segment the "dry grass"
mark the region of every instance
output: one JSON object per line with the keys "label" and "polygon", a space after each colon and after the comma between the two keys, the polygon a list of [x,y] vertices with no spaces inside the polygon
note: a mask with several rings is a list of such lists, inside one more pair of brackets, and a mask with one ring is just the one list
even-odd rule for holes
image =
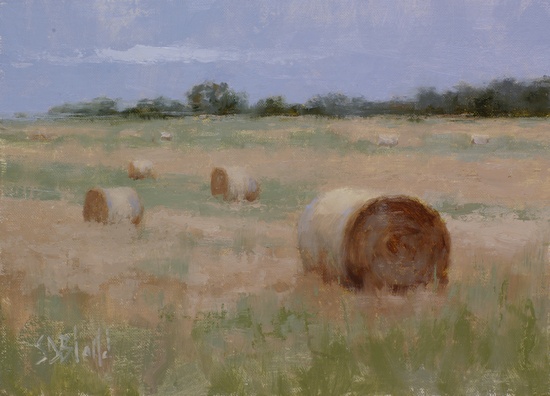
{"label": "dry grass", "polygon": [[[550,168],[548,120],[463,120],[431,119],[415,124],[402,119],[325,120],[312,118],[251,120],[230,118],[210,120],[190,119],[146,123],[68,122],[38,124],[10,123],[0,133],[0,235],[1,300],[0,381],[9,394],[61,394],[63,386],[89,393],[105,393],[110,389],[171,395],[188,388],[196,394],[216,393],[255,394],[316,393],[329,389],[350,394],[421,392],[452,394],[453,386],[464,394],[514,391],[517,395],[547,391],[548,305]],[[444,294],[421,288],[396,296],[381,290],[373,295],[354,293],[303,272],[297,246],[297,219],[316,194],[340,187],[366,187],[387,193],[418,196],[439,210],[452,238],[449,284]],[[48,333],[55,340],[75,326],[82,328],[82,345],[92,340],[98,327],[111,329],[114,354],[111,365],[33,365],[36,351],[21,341],[36,342],[38,335]],[[144,201],[145,212],[141,225],[86,223],[81,216],[84,192],[96,185],[135,187]],[[262,183],[262,197],[255,203],[226,203],[212,198],[208,181],[213,166],[222,163],[230,166],[247,164]],[[163,177],[137,181],[127,179],[127,158],[149,158]],[[377,135],[399,134],[398,147],[376,147]],[[56,137],[47,141],[26,140],[26,135],[35,129]],[[468,140],[475,133],[491,136],[488,144],[474,147]],[[152,141],[160,129],[172,133],[173,141]]]}

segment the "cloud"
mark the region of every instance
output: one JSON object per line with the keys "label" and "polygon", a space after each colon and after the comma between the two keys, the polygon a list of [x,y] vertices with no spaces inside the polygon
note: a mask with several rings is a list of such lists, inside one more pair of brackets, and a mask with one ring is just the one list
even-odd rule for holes
{"label": "cloud", "polygon": [[14,62],[10,64],[15,68],[20,68],[18,69],[25,68],[32,66],[33,64],[29,62]]}
{"label": "cloud", "polygon": [[91,53],[84,54],[78,50],[69,55],[60,55],[44,52],[37,54],[26,60],[25,65],[33,61],[43,61],[57,65],[72,65],[88,63],[117,63],[141,65],[171,63],[205,63],[228,62],[256,62],[265,64],[284,65],[291,64],[295,62],[316,60],[324,58],[328,55],[312,48],[306,52],[302,51],[292,51],[276,49],[252,50],[246,50],[234,48],[223,49],[217,48],[207,48],[191,45],[167,46],[161,47],[142,45],[137,45],[125,50],[117,50],[109,48],[97,49]]}
{"label": "cloud", "polygon": [[238,52],[232,51],[185,46],[167,47],[158,47],[141,45],[137,45],[124,51],[109,49],[102,49],[96,51],[97,58],[103,61],[118,62],[138,64],[158,63],[169,62],[179,62],[188,63],[192,62],[209,63],[219,61],[235,61],[239,60]]}

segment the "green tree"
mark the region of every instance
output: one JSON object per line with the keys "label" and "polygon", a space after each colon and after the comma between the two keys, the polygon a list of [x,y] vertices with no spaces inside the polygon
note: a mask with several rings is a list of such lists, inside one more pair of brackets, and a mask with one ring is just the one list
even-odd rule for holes
{"label": "green tree", "polygon": [[502,113],[502,106],[498,99],[497,95],[494,90],[490,89],[485,90],[479,95],[474,98],[474,115],[482,117],[494,117]]}
{"label": "green tree", "polygon": [[271,96],[264,99],[260,99],[257,103],[254,108],[257,115],[262,116],[273,116],[280,115],[293,116],[297,116],[301,114],[301,105],[289,105],[286,101],[283,96]]}
{"label": "green tree", "polygon": [[525,88],[523,94],[523,98],[526,103],[525,105],[529,114],[536,116],[547,116],[550,112],[550,77],[545,76],[540,79],[535,81]]}
{"label": "green tree", "polygon": [[160,96],[154,99],[142,99],[133,107],[124,110],[122,114],[126,116],[134,116],[145,119],[160,118],[165,118],[172,116],[182,115],[185,110],[185,106],[179,101]]}
{"label": "green tree", "polygon": [[191,90],[187,93],[188,104],[193,112],[197,113],[222,115],[242,113],[247,109],[247,98],[245,93],[238,93],[228,87],[228,83],[216,83],[212,81],[207,81],[203,83],[193,86]]}
{"label": "green tree", "polygon": [[329,93],[325,95],[318,95],[311,98],[306,102],[305,106],[309,114],[325,115],[332,116],[344,116],[350,114],[351,106],[350,107],[351,101],[346,95],[338,93]]}
{"label": "green tree", "polygon": [[444,95],[439,94],[433,86],[428,88],[420,88],[416,96],[416,104],[415,108],[420,111],[431,114],[439,114],[444,113],[444,106],[445,100]]}
{"label": "green tree", "polygon": [[117,109],[118,105],[117,101],[106,97],[98,97],[89,102],[67,103],[59,106],[55,106],[49,109],[48,113],[54,115],[91,116],[106,116],[119,114]]}

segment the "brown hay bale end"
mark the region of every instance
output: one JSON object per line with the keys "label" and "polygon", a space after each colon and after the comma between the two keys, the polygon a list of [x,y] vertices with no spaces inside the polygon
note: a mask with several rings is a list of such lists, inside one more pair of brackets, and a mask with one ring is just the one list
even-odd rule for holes
{"label": "brown hay bale end", "polygon": [[134,224],[139,224],[142,220],[144,209],[137,193],[134,189],[127,187],[118,187],[114,188],[93,188],[86,193],[83,211],[83,216],[85,221],[94,221],[106,224],[113,224],[125,221],[129,221]]}
{"label": "brown hay bale end", "polygon": [[129,163],[128,168],[128,174],[129,178],[131,178],[135,180],[149,178],[156,178],[156,175],[154,171],[154,167],[152,162],[148,160],[134,160]]}
{"label": "brown hay bale end", "polygon": [[300,252],[305,271],[319,271],[326,282],[337,280],[345,286],[362,289],[387,287],[394,292],[400,292],[419,285],[426,285],[436,279],[441,286],[448,284],[448,271],[450,248],[450,237],[444,222],[436,211],[414,198],[403,196],[374,196],[368,192],[348,189],[339,189],[319,196],[307,206],[298,223],[298,240]]}
{"label": "brown hay bale end", "polygon": [[251,202],[259,198],[260,190],[260,184],[243,169],[241,168],[231,168],[215,167],[211,173],[211,192],[213,196],[223,195],[223,199],[226,201],[237,201],[246,200]]}

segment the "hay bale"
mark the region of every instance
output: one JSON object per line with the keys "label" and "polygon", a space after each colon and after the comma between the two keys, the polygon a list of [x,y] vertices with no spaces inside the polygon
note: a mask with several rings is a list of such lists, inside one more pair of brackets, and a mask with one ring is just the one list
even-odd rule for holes
{"label": "hay bale", "polygon": [[140,223],[143,216],[144,209],[142,204],[136,191],[129,187],[117,187],[115,188],[93,188],[86,193],[83,211],[83,216],[85,221],[94,221],[106,224],[111,224],[128,221],[136,225]]}
{"label": "hay bale", "polygon": [[378,146],[389,147],[393,147],[398,145],[398,136],[394,135],[379,135],[378,138]]}
{"label": "hay bale", "polygon": [[129,178],[131,178],[135,180],[149,178],[156,178],[156,175],[154,171],[153,163],[149,160],[134,160],[129,163],[128,168],[128,174]]}
{"label": "hay bale", "polygon": [[211,192],[213,196],[223,195],[223,199],[226,201],[237,201],[246,200],[251,202],[259,198],[260,190],[260,184],[243,169],[236,167],[231,168],[215,167],[211,173]]}
{"label": "hay bale", "polygon": [[387,287],[394,292],[400,292],[419,285],[425,285],[437,278],[439,284],[443,286],[448,283],[447,270],[449,264],[450,236],[444,223],[437,212],[416,199],[405,196],[378,196],[362,190],[340,189],[323,194],[315,199],[307,206],[298,223],[298,240],[299,248],[305,271],[318,271],[326,282],[338,281],[345,286],[359,289],[363,288],[367,289]]}
{"label": "hay bale", "polygon": [[471,144],[475,145],[479,145],[488,144],[490,139],[489,136],[485,135],[472,135],[471,140]]}
{"label": "hay bale", "polygon": [[161,132],[160,140],[163,141],[172,141],[172,134],[168,132]]}

